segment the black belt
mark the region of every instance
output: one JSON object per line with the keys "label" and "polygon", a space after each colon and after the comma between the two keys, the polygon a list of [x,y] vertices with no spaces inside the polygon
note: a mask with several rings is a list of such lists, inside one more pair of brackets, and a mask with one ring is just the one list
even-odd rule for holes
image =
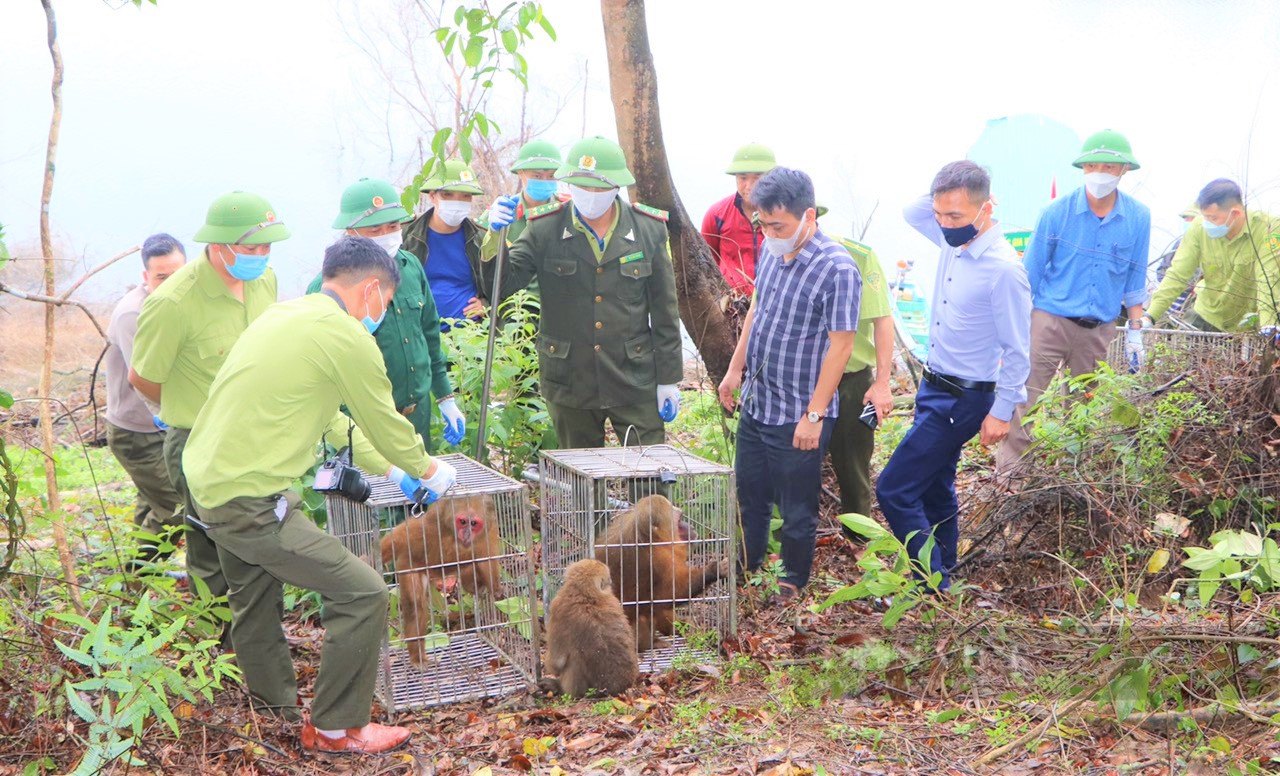
{"label": "black belt", "polygon": [[1085,329],[1095,329],[1107,323],[1107,321],[1098,320],[1086,317],[1074,317],[1064,316],[1065,319]]}
{"label": "black belt", "polygon": [[936,373],[926,367],[924,371],[924,377],[926,381],[956,397],[960,396],[962,390],[973,390],[985,393],[995,392],[996,383],[989,381],[975,381],[953,376]]}

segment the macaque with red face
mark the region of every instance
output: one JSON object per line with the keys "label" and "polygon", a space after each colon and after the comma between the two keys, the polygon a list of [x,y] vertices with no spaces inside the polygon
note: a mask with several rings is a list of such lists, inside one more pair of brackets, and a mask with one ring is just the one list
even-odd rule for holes
{"label": "macaque with red face", "polygon": [[642,652],[662,643],[658,635],[670,636],[673,632],[675,603],[700,595],[707,585],[729,574],[729,559],[693,567],[688,564],[688,540],[691,532],[681,518],[680,511],[664,496],[652,495],[641,499],[629,510],[614,517],[603,536],[597,537],[595,558],[609,567],[614,588],[628,618],[636,627],[636,646]]}
{"label": "macaque with red face", "polygon": [[[433,630],[433,612],[440,613],[447,598],[455,594],[458,586],[474,596],[501,597],[499,557],[503,554],[497,523],[497,511],[492,498],[483,495],[439,500],[423,514],[409,519],[384,535],[380,543],[384,569],[393,564],[399,586],[403,634],[411,660],[420,666],[425,663],[424,635]],[[453,611],[449,620],[454,623],[460,615]]]}

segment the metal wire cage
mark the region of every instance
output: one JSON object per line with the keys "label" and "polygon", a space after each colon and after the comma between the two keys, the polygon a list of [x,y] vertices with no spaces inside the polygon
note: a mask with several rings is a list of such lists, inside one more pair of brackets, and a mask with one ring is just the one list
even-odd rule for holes
{"label": "metal wire cage", "polygon": [[[335,494],[327,495],[328,530],[352,552],[384,574],[392,591],[389,632],[381,650],[378,698],[389,711],[500,696],[535,686],[539,676],[537,598],[525,486],[458,453],[439,457],[457,468],[457,481],[445,497],[423,513],[404,497],[398,486],[379,476],[365,476],[373,491],[367,502],[358,503]],[[473,537],[470,548],[462,546],[466,537]],[[384,564],[384,537],[388,550]]]}
{"label": "metal wire cage", "polygon": [[[541,512],[544,608],[548,611],[569,565],[584,558],[595,558],[610,566],[615,589],[637,631],[641,671],[665,671],[678,656],[711,657],[722,639],[736,633],[736,568],[737,512],[734,470],[663,444],[657,446],[544,451],[540,455]],[[629,536],[606,537],[607,528],[645,495],[662,494],[681,512],[684,528],[665,522],[668,541],[654,541],[662,531],[636,530]],[[662,580],[650,560],[669,553],[687,564],[690,579],[686,581]],[[662,520],[645,511],[644,525],[658,526]],[[680,622],[663,628],[673,617]],[[644,624],[649,619],[653,624],[646,632]]]}
{"label": "metal wire cage", "polygon": [[[1158,382],[1169,380],[1183,373],[1210,375],[1234,374],[1239,366],[1250,361],[1256,354],[1261,340],[1255,335],[1247,333],[1224,333],[1174,329],[1148,329],[1143,332],[1146,356],[1142,371]],[[1129,367],[1124,355],[1125,337],[1124,330],[1119,330],[1116,338],[1110,342],[1106,361],[1116,372],[1125,372]]]}

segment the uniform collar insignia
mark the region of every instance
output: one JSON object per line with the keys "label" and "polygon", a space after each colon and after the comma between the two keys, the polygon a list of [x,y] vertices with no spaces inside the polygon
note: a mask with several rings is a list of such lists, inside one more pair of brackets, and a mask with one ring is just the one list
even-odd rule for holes
{"label": "uniform collar insignia", "polygon": [[631,229],[624,235],[624,239],[634,242],[635,240],[634,231],[635,230]]}
{"label": "uniform collar insignia", "polygon": [[569,229],[565,227],[562,235],[562,239],[571,239],[573,235]]}

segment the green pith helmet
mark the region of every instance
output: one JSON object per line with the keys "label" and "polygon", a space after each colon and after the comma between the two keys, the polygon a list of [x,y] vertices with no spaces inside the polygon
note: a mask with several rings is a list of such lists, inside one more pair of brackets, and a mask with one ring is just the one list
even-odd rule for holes
{"label": "green pith helmet", "polygon": [[561,165],[561,157],[558,148],[550,141],[535,139],[526,143],[519,149],[516,162],[511,168],[510,172],[517,172],[527,170],[557,170]]}
{"label": "green pith helmet", "polygon": [[438,167],[430,178],[426,180],[420,188],[420,192],[431,192],[439,190],[460,192],[474,194],[484,194],[483,189],[478,185],[476,176],[472,169],[463,161],[455,159],[450,159],[445,162],[442,170]]}
{"label": "green pith helmet", "polygon": [[376,226],[395,221],[402,221],[408,218],[409,214],[402,206],[399,192],[388,182],[380,179],[363,178],[346,188],[342,194],[339,213],[332,225],[334,229],[350,229]]}
{"label": "green pith helmet", "polygon": [[629,170],[621,147],[613,141],[601,136],[583,138],[571,147],[562,166],[556,171],[556,178],[569,184],[587,188],[617,188],[633,185],[636,180]]}
{"label": "green pith helmet", "polygon": [[773,151],[764,145],[754,143],[743,146],[736,150],[729,166],[726,170],[726,174],[755,173],[764,173],[773,169],[776,165],[776,159]]}
{"label": "green pith helmet", "polygon": [[1096,133],[1087,138],[1082,145],[1081,154],[1073,163],[1075,167],[1082,168],[1085,163],[1116,163],[1129,165],[1132,170],[1141,167],[1133,157],[1129,141],[1121,133],[1108,129]]}
{"label": "green pith helmet", "polygon": [[827,207],[821,203],[815,203],[816,218],[820,218],[826,215],[830,211]]}
{"label": "green pith helmet", "polygon": [[266,199],[251,193],[235,191],[215,199],[208,209],[205,223],[193,237],[196,242],[211,244],[228,244],[257,245],[283,240],[291,236],[283,222],[278,220],[271,205]]}
{"label": "green pith helmet", "polygon": [[1193,201],[1179,213],[1179,216],[1184,219],[1190,218],[1193,219],[1201,215],[1201,212],[1197,202]]}

